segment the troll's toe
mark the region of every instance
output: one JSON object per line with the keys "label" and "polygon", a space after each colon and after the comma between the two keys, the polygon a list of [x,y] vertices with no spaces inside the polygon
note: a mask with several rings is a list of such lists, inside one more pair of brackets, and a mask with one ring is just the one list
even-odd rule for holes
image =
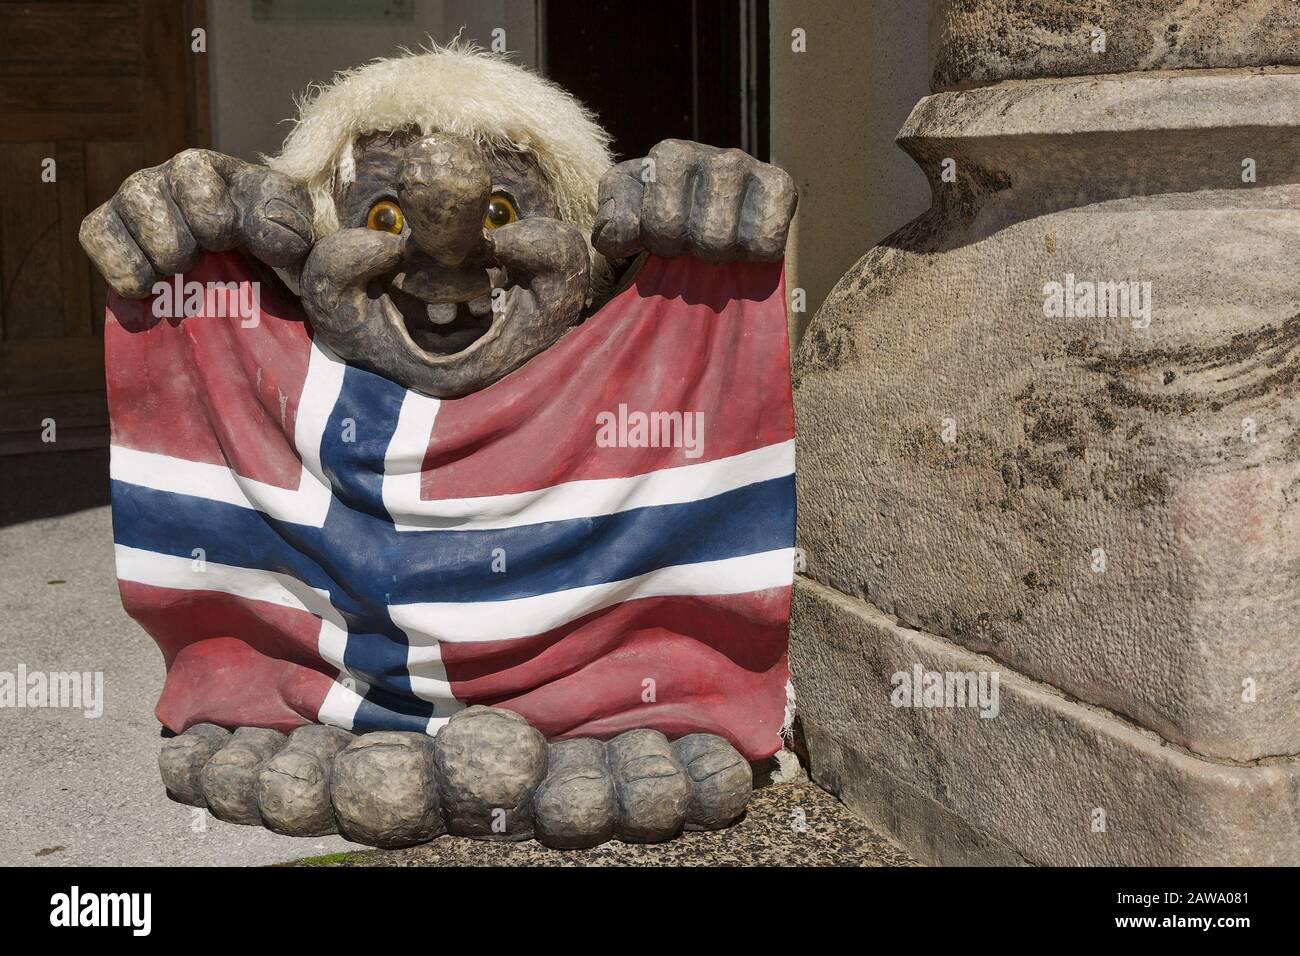
{"label": "troll's toe", "polygon": [[543,735],[511,711],[474,705],[456,714],[439,732],[435,741],[435,757],[443,811],[451,834],[501,840],[522,840],[533,836],[532,794],[547,770],[547,746]]}
{"label": "troll's toe", "polygon": [[217,818],[226,822],[248,825],[258,825],[262,823],[255,790],[257,777],[262,768],[284,745],[287,739],[285,734],[270,729],[245,727],[236,730],[224,747],[215,753],[205,766],[200,776],[202,792],[208,808]]}
{"label": "troll's toe", "polygon": [[179,735],[165,741],[159,755],[159,770],[168,795],[174,800],[193,806],[206,807],[201,782],[201,774],[207,763],[231,738],[231,732],[214,724],[197,724]]}
{"label": "troll's toe", "polygon": [[533,795],[535,837],[544,845],[558,849],[587,848],[605,842],[612,837],[619,818],[619,805],[603,742],[589,738],[553,742],[548,749],[547,776]]}
{"label": "troll's toe", "polygon": [[335,758],[331,779],[331,790],[339,832],[348,839],[373,846],[392,848],[411,846],[428,841],[443,832],[433,758],[434,742],[426,735],[409,732],[375,732],[358,737]]}
{"label": "troll's toe", "polygon": [[725,739],[715,735],[700,733],[680,738],[672,744],[673,752],[684,767],[691,786],[691,797],[686,811],[685,830],[712,830],[728,826],[741,816],[750,798],[753,783],[752,768],[742,755]]}
{"label": "troll's toe", "polygon": [[330,792],[329,782],[335,756],[355,739],[352,734],[342,729],[321,725],[306,725],[294,731],[285,746],[262,767],[256,779],[256,798],[262,820],[271,831],[292,836],[321,836],[337,832]]}
{"label": "troll's toe", "polygon": [[620,735],[607,743],[607,752],[620,804],[620,816],[615,835],[625,842],[642,843],[660,842],[671,838],[682,829],[691,797],[691,787],[684,769],[664,734],[653,730],[633,730]]}

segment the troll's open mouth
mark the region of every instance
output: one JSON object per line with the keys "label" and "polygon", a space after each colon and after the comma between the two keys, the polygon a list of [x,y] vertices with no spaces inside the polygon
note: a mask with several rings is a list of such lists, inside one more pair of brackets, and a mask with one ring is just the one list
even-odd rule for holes
{"label": "troll's open mouth", "polygon": [[411,339],[421,349],[434,355],[451,355],[464,351],[489,331],[493,320],[490,295],[481,295],[469,301],[431,303],[389,284],[385,293],[400,316]]}

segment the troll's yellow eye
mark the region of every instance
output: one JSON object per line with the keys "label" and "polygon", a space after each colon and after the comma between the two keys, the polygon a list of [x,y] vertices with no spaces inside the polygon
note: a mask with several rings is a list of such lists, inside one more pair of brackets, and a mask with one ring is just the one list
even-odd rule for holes
{"label": "troll's yellow eye", "polygon": [[518,217],[516,209],[510,198],[505,193],[497,191],[492,194],[484,221],[484,229],[491,230],[515,222]]}
{"label": "troll's yellow eye", "polygon": [[404,217],[400,208],[397,204],[389,200],[382,200],[372,206],[367,216],[366,224],[367,228],[399,235],[404,229]]}

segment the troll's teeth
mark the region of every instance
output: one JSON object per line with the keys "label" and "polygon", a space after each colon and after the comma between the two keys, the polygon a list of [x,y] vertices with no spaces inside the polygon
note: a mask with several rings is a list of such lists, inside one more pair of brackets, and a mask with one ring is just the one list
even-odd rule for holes
{"label": "troll's teeth", "polygon": [[454,303],[438,303],[428,305],[427,312],[430,322],[436,325],[448,325],[456,319],[458,312],[458,305]]}

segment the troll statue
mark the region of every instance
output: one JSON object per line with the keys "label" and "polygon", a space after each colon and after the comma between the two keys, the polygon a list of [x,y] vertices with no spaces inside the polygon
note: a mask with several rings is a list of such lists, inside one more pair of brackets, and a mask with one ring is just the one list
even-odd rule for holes
{"label": "troll statue", "polygon": [[[444,832],[565,847],[668,839],[685,828],[721,828],[744,813],[755,762],[777,751],[790,708],[785,655],[793,540],[793,443],[780,265],[797,195],[789,175],[737,151],[667,139],[644,157],[613,164],[605,132],[571,95],[517,65],[456,45],[373,62],[313,91],[279,153],[260,165],[196,148],[133,175],[82,224],[81,244],[112,288],[106,332],[117,565],[124,605],[161,646],[168,674],[157,712],[168,734],[159,763],[169,795],[227,820],[300,836],[335,833],[375,846],[414,845]],[[167,313],[160,292],[173,280],[206,288],[259,288],[257,315],[217,317],[210,297]]]}

